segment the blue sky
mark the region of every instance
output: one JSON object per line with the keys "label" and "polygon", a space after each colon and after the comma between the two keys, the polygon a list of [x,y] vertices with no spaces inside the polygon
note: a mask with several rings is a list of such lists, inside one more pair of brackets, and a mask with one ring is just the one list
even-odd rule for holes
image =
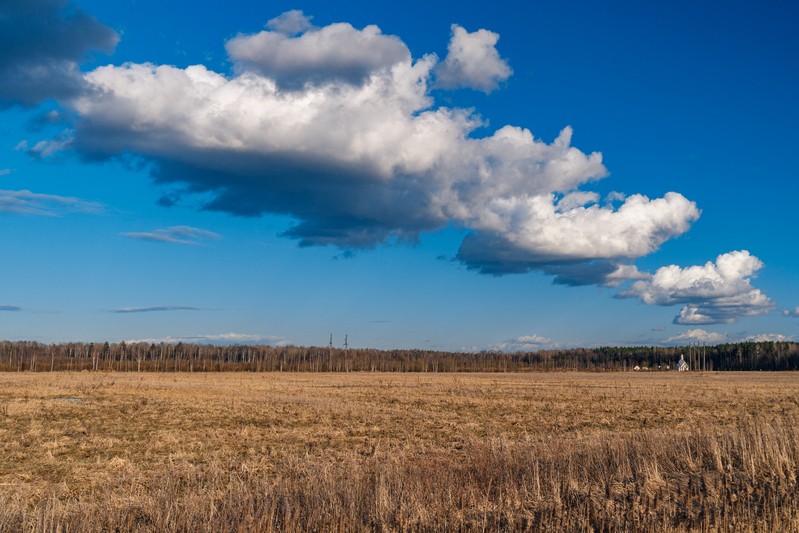
{"label": "blue sky", "polygon": [[504,350],[615,344],[717,343],[751,338],[796,339],[799,335],[799,292],[795,217],[799,66],[799,7],[790,2],[549,3],[497,6],[481,3],[407,2],[390,6],[366,2],[196,2],[32,0],[0,2],[0,234],[5,252],[0,268],[0,339],[45,341],[156,340],[321,345],[348,337],[352,347]]}

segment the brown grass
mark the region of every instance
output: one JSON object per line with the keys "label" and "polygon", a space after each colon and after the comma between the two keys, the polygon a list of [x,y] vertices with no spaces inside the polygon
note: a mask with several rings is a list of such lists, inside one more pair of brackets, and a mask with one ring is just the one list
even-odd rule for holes
{"label": "brown grass", "polygon": [[799,530],[799,399],[799,374],[487,374],[481,375],[317,374],[221,374],[25,373],[0,375],[0,531],[188,530],[600,530]]}

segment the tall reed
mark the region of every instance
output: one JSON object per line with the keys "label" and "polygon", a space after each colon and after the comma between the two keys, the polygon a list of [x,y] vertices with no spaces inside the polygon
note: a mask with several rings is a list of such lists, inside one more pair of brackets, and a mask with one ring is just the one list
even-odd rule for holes
{"label": "tall reed", "polygon": [[754,419],[726,429],[700,428],[688,431],[652,430],[622,434],[602,433],[580,438],[556,437],[511,441],[503,439],[474,440],[455,453],[438,450],[425,453],[416,448],[380,448],[332,460],[317,456],[287,456],[268,473],[248,463],[171,464],[152,475],[127,467],[112,482],[89,493],[73,496],[67,487],[55,485],[43,494],[0,487],[0,531],[463,531],[799,531],[799,421],[789,418],[770,422]]}

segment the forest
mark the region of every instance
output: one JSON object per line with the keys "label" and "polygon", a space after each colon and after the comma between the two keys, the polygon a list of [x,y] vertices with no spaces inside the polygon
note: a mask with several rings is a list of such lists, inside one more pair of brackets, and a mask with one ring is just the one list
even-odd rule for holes
{"label": "forest", "polygon": [[47,344],[29,341],[0,341],[0,371],[40,371],[205,372],[233,371],[272,372],[479,372],[560,371],[672,371],[682,355],[691,370],[724,371],[774,371],[799,370],[799,344],[794,342],[747,342],[709,346],[691,345],[672,347],[657,347],[653,346],[581,348],[510,353],[498,352],[450,352],[409,349],[386,350],[325,347],[231,345],[221,346],[181,343],[71,343]]}

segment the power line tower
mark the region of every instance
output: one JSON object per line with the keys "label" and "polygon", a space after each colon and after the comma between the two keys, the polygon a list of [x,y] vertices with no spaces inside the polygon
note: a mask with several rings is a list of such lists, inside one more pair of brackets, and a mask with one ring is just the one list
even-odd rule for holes
{"label": "power line tower", "polygon": [[328,349],[329,361],[329,366],[328,371],[332,372],[333,368],[332,360],[333,344],[333,336],[331,332],[330,336]]}
{"label": "power line tower", "polygon": [[345,372],[349,372],[348,359],[348,338],[347,334],[345,334],[344,345],[343,343],[344,353],[344,368]]}

